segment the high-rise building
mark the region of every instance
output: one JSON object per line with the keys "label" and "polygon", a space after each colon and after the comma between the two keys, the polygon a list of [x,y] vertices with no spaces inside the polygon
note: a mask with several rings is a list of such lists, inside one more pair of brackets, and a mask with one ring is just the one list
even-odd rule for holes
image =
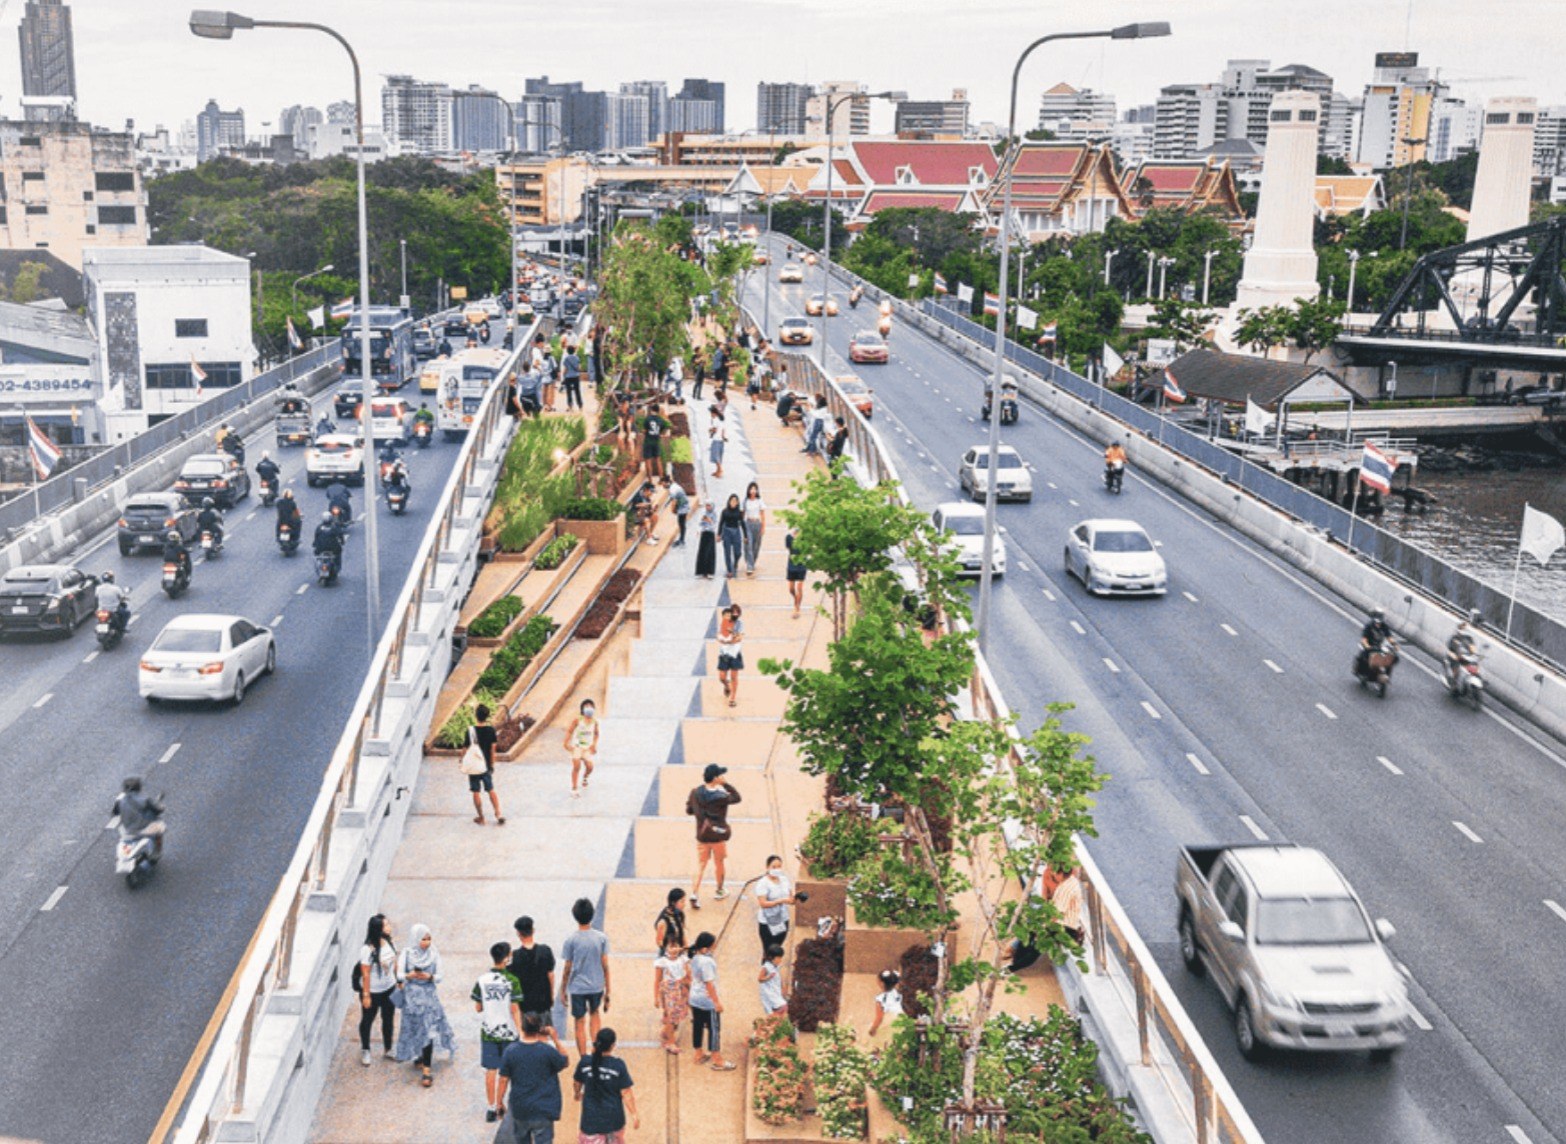
{"label": "high-rise building", "polygon": [[965,89],[956,89],[949,100],[918,101],[904,100],[896,103],[894,129],[897,135],[952,136],[967,136],[971,106]]}
{"label": "high-rise building", "polygon": [[757,132],[772,135],[803,135],[807,133],[806,117],[808,103],[815,90],[809,84],[761,82],[757,86]]}
{"label": "high-rise building", "polygon": [[669,100],[667,83],[663,81],[650,81],[621,82],[620,91],[622,95],[645,97],[648,102],[647,133],[650,140],[669,131]]}
{"label": "high-rise building", "polygon": [[1067,141],[1085,141],[1104,137],[1110,133],[1116,120],[1116,105],[1114,96],[1089,89],[1078,89],[1066,83],[1058,83],[1044,92],[1041,98],[1037,128],[1052,132],[1056,138]]}
{"label": "high-rise building", "polygon": [[355,123],[356,113],[356,105],[351,101],[337,101],[328,105],[326,112],[326,121],[333,124],[346,123],[351,125]]}
{"label": "high-rise building", "polygon": [[204,162],[218,155],[222,148],[242,146],[246,140],[244,110],[222,111],[215,100],[210,99],[196,119],[197,135],[197,162]]}
{"label": "high-rise building", "polygon": [[720,109],[718,104],[711,100],[675,98],[669,102],[669,132],[711,134],[720,132]]}
{"label": "high-rise building", "polygon": [[719,133],[725,131],[725,83],[700,78],[685,78],[681,88],[674,98],[682,100],[711,101],[715,106],[714,112],[716,121],[712,130]]}
{"label": "high-rise building", "polygon": [[1218,84],[1178,84],[1162,87],[1155,106],[1153,157],[1159,160],[1179,160],[1191,158],[1228,136],[1228,105]]}
{"label": "high-rise building", "polygon": [[[807,103],[807,122],[811,130],[824,135],[829,133],[838,137],[870,134],[870,100],[866,87],[855,81],[830,81],[822,85]],[[833,121],[829,128],[827,116],[830,107]]]}
{"label": "high-rise building", "polygon": [[454,93],[448,85],[418,81],[407,75],[387,76],[382,91],[382,127],[388,142],[406,152],[421,154],[442,154],[454,151]]}
{"label": "high-rise building", "polygon": [[511,144],[510,140],[512,125],[509,104],[499,94],[477,85],[471,85],[466,91],[453,92],[453,107],[452,124],[453,142],[455,150],[472,152],[509,150]]}
{"label": "high-rise building", "polygon": [[1163,88],[1154,109],[1154,157],[1162,160],[1181,160],[1196,157],[1229,140],[1245,140],[1259,149],[1265,148],[1271,122],[1270,109],[1274,97],[1283,91],[1306,91],[1318,96],[1319,113],[1309,120],[1318,124],[1318,152],[1346,158],[1353,132],[1353,104],[1334,93],[1332,77],[1302,63],[1274,68],[1264,59],[1230,59],[1217,83],[1173,85]]}
{"label": "high-rise building", "polygon": [[1353,156],[1361,106],[1360,102],[1334,90],[1324,98],[1322,108],[1322,128],[1319,143],[1320,154],[1347,161]]}
{"label": "high-rise building", "polygon": [[562,138],[562,112],[561,99],[555,96],[540,94],[526,94],[516,106],[520,149],[526,154],[540,154],[560,146]]}
{"label": "high-rise building", "polygon": [[1533,156],[1534,172],[1542,177],[1552,179],[1566,174],[1566,106],[1539,107],[1537,114]]}
{"label": "high-rise building", "polygon": [[650,102],[647,96],[618,93],[607,93],[604,98],[607,112],[603,150],[637,149],[647,146],[649,138]]}
{"label": "high-rise building", "polygon": [[134,137],[128,133],[100,131],[78,122],[29,122],[0,120],[0,183],[5,187],[5,209],[0,212],[0,249],[44,249],[72,266],[80,267],[84,248],[100,246],[144,246],[150,239]]}
{"label": "high-rise building", "polygon": [[1429,69],[1418,67],[1418,52],[1385,52],[1376,54],[1373,76],[1364,93],[1357,152],[1358,161],[1379,170],[1391,169],[1426,158],[1433,110],[1447,91],[1446,85],[1431,76]]}
{"label": "high-rise building", "polygon": [[74,116],[74,102],[77,96],[71,16],[70,8],[58,0],[28,0],[19,28],[24,115],[27,120],[44,121],[68,119]]}
{"label": "high-rise building", "polygon": [[1443,97],[1433,106],[1431,114],[1427,158],[1432,162],[1447,162],[1478,150],[1483,128],[1483,109],[1455,98]]}
{"label": "high-rise building", "polygon": [[[608,102],[606,93],[584,91],[582,82],[554,83],[545,76],[524,81],[527,96],[550,97],[558,101],[560,111],[559,124],[566,150],[596,152],[603,149],[608,131]],[[549,131],[545,146],[554,145],[555,135]]]}
{"label": "high-rise building", "polygon": [[280,131],[291,136],[296,147],[303,151],[309,151],[310,147],[309,127],[313,124],[318,125],[324,122],[323,113],[317,108],[294,105],[282,110],[279,120]]}

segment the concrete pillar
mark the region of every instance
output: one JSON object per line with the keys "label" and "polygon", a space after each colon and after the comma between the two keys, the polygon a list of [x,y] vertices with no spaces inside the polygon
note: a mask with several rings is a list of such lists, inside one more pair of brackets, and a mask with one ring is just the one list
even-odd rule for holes
{"label": "concrete pillar", "polygon": [[1466,239],[1471,242],[1528,224],[1537,100],[1532,97],[1494,97],[1486,103],[1484,128]]}
{"label": "concrete pillar", "polygon": [[1320,291],[1316,280],[1317,262],[1313,241],[1315,173],[1320,110],[1319,96],[1311,92],[1287,91],[1278,93],[1270,103],[1268,132],[1253,244],[1245,256],[1237,303],[1238,309],[1290,304],[1297,298],[1314,299]]}

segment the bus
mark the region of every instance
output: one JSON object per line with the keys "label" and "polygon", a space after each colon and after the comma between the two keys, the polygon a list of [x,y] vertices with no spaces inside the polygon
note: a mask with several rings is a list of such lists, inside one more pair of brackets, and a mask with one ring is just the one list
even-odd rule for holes
{"label": "bus", "polygon": [[467,431],[485,396],[509,354],[502,349],[485,347],[460,350],[447,359],[436,359],[442,370],[436,413],[437,426],[448,439],[458,437]]}
{"label": "bus", "polygon": [[[395,392],[416,376],[417,366],[413,342],[414,321],[408,313],[399,308],[387,306],[372,306],[369,310],[371,373],[377,389],[386,393]],[[362,373],[360,354],[360,311],[355,309],[349,316],[341,338],[344,377],[360,377]]]}

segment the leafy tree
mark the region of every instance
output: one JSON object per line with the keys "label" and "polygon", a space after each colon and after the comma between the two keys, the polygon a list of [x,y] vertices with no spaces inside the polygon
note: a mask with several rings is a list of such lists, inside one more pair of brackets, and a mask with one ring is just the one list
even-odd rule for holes
{"label": "leafy tree", "polygon": [[1149,336],[1173,340],[1177,351],[1190,347],[1199,341],[1213,319],[1213,312],[1175,298],[1168,298],[1155,304],[1148,329]]}
{"label": "leafy tree", "polygon": [[692,297],[710,288],[710,281],[702,269],[666,249],[646,225],[624,221],[617,228],[604,253],[594,314],[605,330],[604,353],[609,370],[625,382],[635,384],[662,373],[673,356],[684,353],[689,345],[688,323],[690,319]]}
{"label": "leafy tree", "polygon": [[1296,299],[1292,306],[1273,306],[1241,311],[1235,339],[1262,353],[1275,346],[1289,344],[1306,351],[1305,359],[1307,363],[1316,353],[1332,344],[1341,329],[1346,309],[1345,303],[1319,297],[1312,299]]}
{"label": "leafy tree", "polygon": [[1256,309],[1244,309],[1240,311],[1235,337],[1238,342],[1265,356],[1268,350],[1286,342],[1290,336],[1290,310],[1281,306],[1269,306]]}
{"label": "leafy tree", "polygon": [[[787,235],[796,242],[812,250],[820,251],[824,244],[823,206],[801,200],[786,200],[775,203],[773,208],[772,225],[773,230]],[[841,211],[833,207],[833,224],[834,244],[846,243],[845,219]]]}
{"label": "leafy tree", "polygon": [[1343,158],[1324,154],[1318,154],[1317,159],[1316,173],[1320,175],[1337,176],[1351,176],[1355,173],[1352,167]]}
{"label": "leafy tree", "polygon": [[0,283],[0,299],[18,304],[28,304],[49,296],[49,292],[41,285],[41,278],[47,268],[46,264],[33,261],[24,261],[18,268],[8,288]]}

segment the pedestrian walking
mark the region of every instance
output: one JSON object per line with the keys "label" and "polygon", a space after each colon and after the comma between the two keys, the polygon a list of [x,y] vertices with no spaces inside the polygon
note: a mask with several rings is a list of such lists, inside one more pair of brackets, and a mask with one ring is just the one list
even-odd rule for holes
{"label": "pedestrian walking", "polygon": [[556,399],[560,368],[560,354],[558,343],[554,343],[543,354],[541,364],[541,372],[543,379],[543,405],[546,410],[552,412],[556,411]]}
{"label": "pedestrian walking", "polygon": [[754,577],[761,544],[766,525],[766,505],[761,495],[758,482],[753,481],[748,484],[743,504],[744,516],[744,556],[747,567],[747,576]]}
{"label": "pedestrian walking", "polygon": [[666,904],[655,920],[655,949],[662,952],[670,938],[674,939],[682,950],[686,947],[684,901],[687,893],[682,889],[677,887],[669,891],[666,900]]}
{"label": "pedestrian walking", "polygon": [[638,1130],[640,1126],[630,1072],[624,1061],[612,1055],[617,1039],[614,1029],[604,1028],[595,1037],[592,1054],[580,1060],[573,1076],[574,1097],[581,1105],[578,1144],[625,1144],[624,1132],[628,1110],[631,1126]]}
{"label": "pedestrian walking", "polygon": [[400,969],[404,997],[402,1021],[395,1052],[396,1059],[403,1062],[417,1062],[420,1068],[422,1087],[431,1088],[433,1051],[437,1044],[451,1057],[455,1054],[455,1037],[438,993],[437,986],[442,977],[440,956],[428,927],[417,923],[410,930],[410,945],[402,951]]}
{"label": "pedestrian walking", "polygon": [[683,486],[673,481],[669,476],[665,476],[661,482],[666,493],[668,501],[674,513],[677,524],[677,538],[671,547],[680,548],[685,547],[688,517],[691,505],[690,498]]}
{"label": "pedestrian walking", "polygon": [[519,942],[511,955],[508,969],[520,984],[522,995],[520,1003],[523,1015],[537,1015],[546,1027],[553,1025],[555,955],[549,945],[536,941],[534,922],[530,916],[522,915],[513,924]]}
{"label": "pedestrian walking", "polygon": [[717,514],[711,501],[702,501],[699,506],[698,529],[698,547],[695,565],[695,576],[711,580],[714,576],[716,568],[717,530]]}
{"label": "pedestrian walking", "polygon": [[773,945],[786,946],[791,920],[790,909],[798,900],[790,881],[783,871],[782,857],[772,854],[767,859],[765,872],[755,885],[758,929],[762,951]]}
{"label": "pedestrian walking", "polygon": [[515,1144],[554,1144],[554,1124],[561,1117],[563,1099],[559,1076],[569,1065],[554,1030],[541,1022],[536,1014],[525,1014],[521,1039],[507,1047],[502,1056],[496,1098],[505,1102],[510,1112]]}
{"label": "pedestrian walking", "polygon": [[642,454],[648,478],[656,479],[662,475],[662,438],[668,426],[661,413],[659,405],[655,400],[649,408],[644,421]]}
{"label": "pedestrian walking", "polygon": [[733,831],[727,820],[728,808],[742,801],[740,794],[732,785],[721,780],[728,769],[718,764],[708,764],[704,769],[702,785],[693,789],[687,798],[686,813],[696,819],[697,868],[690,899],[691,909],[700,909],[700,888],[709,859],[713,863],[716,885],[715,898],[721,900],[727,897],[725,882],[726,847]]}
{"label": "pedestrian walking", "polygon": [[471,996],[480,1020],[481,1066],[484,1071],[486,1099],[486,1122],[494,1123],[503,1116],[503,1106],[497,1099],[498,1072],[505,1047],[519,1039],[522,1020],[520,983],[509,970],[510,945],[503,941],[490,946],[492,968],[476,980]]}
{"label": "pedestrian walking", "polygon": [[728,380],[730,350],[721,340],[714,348],[710,361],[710,367],[709,371],[714,383],[715,388],[722,388]]}
{"label": "pedestrian walking", "polygon": [[561,369],[568,410],[574,408],[579,410],[583,408],[583,402],[581,386],[581,363],[573,345],[567,349],[561,363]]}
{"label": "pedestrian walking", "polygon": [[739,605],[732,605],[721,612],[718,634],[718,677],[729,707],[736,707],[738,695],[738,672],[743,669],[743,633],[742,610]]}
{"label": "pedestrian walking", "polygon": [[727,438],[726,420],[718,406],[714,405],[709,408],[710,423],[709,428],[709,459],[714,467],[713,477],[722,478],[722,466]]}
{"label": "pedestrian walking", "polygon": [[683,385],[684,379],[684,364],[682,358],[676,353],[670,360],[667,375],[668,388],[672,391],[673,401],[684,403]]}
{"label": "pedestrian walking", "polygon": [[678,1027],[689,1015],[689,993],[690,989],[689,956],[683,944],[683,936],[670,931],[664,941],[661,954],[654,960],[654,1003],[661,1013],[661,1039],[663,1050],[672,1055],[678,1055]]}
{"label": "pedestrian walking", "polygon": [[[713,953],[717,941],[710,932],[701,932],[693,943],[690,970],[691,982],[689,1002],[693,1026],[694,1059],[697,1066],[708,1062],[715,1071],[733,1071],[736,1065],[723,1059],[721,1051],[721,1016],[724,1009],[719,990],[717,965]],[[704,1038],[707,1046],[703,1051]]]}
{"label": "pedestrian walking", "polygon": [[814,455],[820,452],[828,418],[827,399],[824,394],[816,394],[812,408],[806,413],[806,441],[802,452]]}
{"label": "pedestrian walking", "polygon": [[600,725],[596,717],[596,708],[592,699],[584,699],[579,706],[579,714],[566,730],[564,744],[569,753],[571,762],[571,798],[579,797],[578,776],[580,772],[580,786],[585,789],[592,773],[598,747]]}
{"label": "pedestrian walking", "polygon": [[635,430],[635,414],[633,402],[628,391],[621,389],[615,392],[613,397],[616,414],[617,434],[622,443],[628,447],[632,440]]}
{"label": "pedestrian walking", "polygon": [[874,1015],[868,1034],[874,1037],[884,1020],[893,1020],[904,1013],[903,998],[899,987],[901,974],[893,970],[885,970],[878,975],[883,991],[875,997]]}
{"label": "pedestrian walking", "polygon": [[479,704],[475,710],[475,724],[470,728],[469,743],[482,753],[486,768],[482,773],[467,775],[475,812],[474,823],[482,825],[486,822],[482,798],[483,792],[488,792],[497,825],[504,825],[506,821],[502,814],[498,795],[494,788],[494,752],[498,737],[496,729],[488,723],[492,713],[487,705]]}
{"label": "pedestrian walking", "polygon": [[738,494],[731,493],[724,508],[719,515],[719,531],[723,546],[726,570],[726,578],[732,579],[736,577],[742,553],[744,540],[744,511]]}
{"label": "pedestrian walking", "polygon": [[694,376],[692,394],[692,401],[698,403],[702,400],[702,391],[707,376],[708,364],[707,350],[703,347],[696,350],[693,355],[693,362]]}
{"label": "pedestrian walking", "polygon": [[378,1015],[380,1019],[384,1058],[393,1059],[393,1034],[395,1007],[393,994],[398,985],[397,972],[398,954],[392,939],[391,923],[382,913],[369,918],[365,941],[360,953],[358,970],[354,977],[361,1004],[359,1035],[361,1047],[361,1062],[365,1067],[371,1065],[370,1035]]}
{"label": "pedestrian walking", "polygon": [[764,949],[763,960],[758,976],[760,999],[764,1016],[770,1016],[776,1012],[786,1011],[788,1004],[782,985],[781,964],[786,953],[783,944],[772,944]]}
{"label": "pedestrian walking", "polygon": [[595,1038],[601,1026],[601,1012],[608,1012],[610,997],[609,942],[604,932],[591,928],[596,911],[591,901],[582,897],[573,904],[572,914],[579,928],[563,943],[562,954],[563,966],[559,1000],[565,1005],[568,998],[579,1056],[587,1054],[589,1022]]}
{"label": "pedestrian walking", "polygon": [[798,618],[801,614],[803,590],[809,569],[796,557],[796,534],[791,531],[785,537],[785,548],[787,553],[786,580],[790,597],[793,603],[793,617]]}

